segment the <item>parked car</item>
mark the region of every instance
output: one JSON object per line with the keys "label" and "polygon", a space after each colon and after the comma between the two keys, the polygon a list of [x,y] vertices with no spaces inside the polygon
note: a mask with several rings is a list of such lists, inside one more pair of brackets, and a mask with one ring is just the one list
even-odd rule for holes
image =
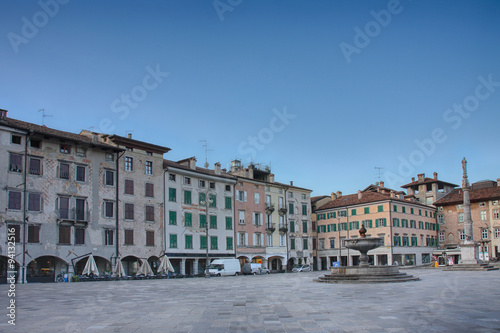
{"label": "parked car", "polygon": [[255,275],[260,274],[270,274],[270,270],[261,264],[259,263],[245,263],[242,268],[242,273],[247,275],[251,274]]}
{"label": "parked car", "polygon": [[296,264],[298,265],[294,265],[292,269],[292,272],[308,272],[312,271],[312,267],[309,265],[308,264],[300,265]]}

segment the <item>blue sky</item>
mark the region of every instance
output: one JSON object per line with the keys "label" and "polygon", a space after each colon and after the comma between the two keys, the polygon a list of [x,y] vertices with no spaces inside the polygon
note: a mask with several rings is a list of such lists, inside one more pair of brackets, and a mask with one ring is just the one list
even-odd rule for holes
{"label": "blue sky", "polygon": [[268,1],[228,0],[206,1],[91,1],[43,0],[38,1],[3,1],[0,6],[0,108],[8,109],[10,117],[42,124],[41,108],[50,116],[44,120],[47,126],[72,132],[88,129],[122,135],[131,130],[134,138],[173,148],[164,158],[177,160],[196,155],[200,166],[206,161],[202,140],[208,140],[208,161],[229,167],[230,161],[238,158],[245,162],[270,164],[277,181],[312,189],[315,196],[335,191],[352,193],[377,181],[379,174],[387,186],[398,188],[420,173],[438,172],[440,180],[461,184],[461,159],[465,156],[469,162],[470,181],[499,178],[498,127],[500,117],[500,1]]}

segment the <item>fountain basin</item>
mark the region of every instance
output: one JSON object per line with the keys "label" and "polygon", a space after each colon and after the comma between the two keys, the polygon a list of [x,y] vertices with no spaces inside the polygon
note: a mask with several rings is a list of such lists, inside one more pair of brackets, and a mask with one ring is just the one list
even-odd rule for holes
{"label": "fountain basin", "polygon": [[370,250],[377,248],[384,245],[384,241],[383,238],[350,238],[344,240],[344,246],[347,248],[357,250],[362,253],[366,253]]}

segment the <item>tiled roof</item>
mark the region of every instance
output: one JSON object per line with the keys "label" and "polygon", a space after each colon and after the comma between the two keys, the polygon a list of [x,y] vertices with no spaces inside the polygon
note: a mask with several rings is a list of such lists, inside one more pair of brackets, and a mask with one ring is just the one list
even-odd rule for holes
{"label": "tiled roof", "polygon": [[[500,199],[500,187],[494,186],[495,187],[483,188],[477,189],[471,188],[469,192],[470,200],[472,202],[476,202]],[[463,192],[462,188],[457,188],[459,189],[455,189],[445,196],[433,203],[436,206],[441,206],[453,204],[458,204],[463,203]]]}
{"label": "tiled roof", "polygon": [[421,181],[417,180],[407,184],[401,186],[402,188],[406,188],[419,185],[426,184],[435,183],[439,183],[449,185],[455,187],[459,186],[458,185],[443,181],[432,178],[425,177],[423,181]]}
{"label": "tiled roof", "polygon": [[226,174],[222,172],[221,173],[220,175],[215,174],[215,171],[212,169],[208,169],[197,167],[193,169],[187,166],[179,164],[178,162],[173,161],[164,159],[163,162],[163,168],[165,169],[169,167],[173,167],[178,169],[182,169],[188,171],[195,172],[203,174],[208,175],[219,177],[236,180],[236,177]]}
{"label": "tiled roof", "polygon": [[313,203],[314,203],[322,199],[330,197],[326,195],[322,195],[320,196],[315,196],[310,198],[312,204]]}
{"label": "tiled roof", "polygon": [[56,137],[62,140],[66,140],[70,141],[79,142],[107,149],[118,151],[123,151],[123,149],[118,148],[114,146],[103,143],[98,142],[94,142],[92,138],[82,135],[69,132],[62,131],[54,129],[48,127],[26,122],[19,120],[6,117],[3,121],[2,125],[26,131],[31,131],[36,134],[46,136],[52,137]]}
{"label": "tiled roof", "polygon": [[111,140],[117,144],[122,145],[133,147],[134,147],[145,150],[149,150],[153,152],[161,154],[166,153],[171,150],[170,148],[149,143],[142,141],[136,140],[131,138],[119,136],[117,135],[110,135],[109,138]]}
{"label": "tiled roof", "polygon": [[390,200],[407,204],[412,204],[428,208],[433,208],[417,202],[412,202],[397,198],[388,196],[390,195],[375,192],[363,192],[361,197],[362,198],[358,199],[358,194],[344,195],[336,199],[331,201],[320,207],[316,210],[323,210],[343,207],[370,203]]}

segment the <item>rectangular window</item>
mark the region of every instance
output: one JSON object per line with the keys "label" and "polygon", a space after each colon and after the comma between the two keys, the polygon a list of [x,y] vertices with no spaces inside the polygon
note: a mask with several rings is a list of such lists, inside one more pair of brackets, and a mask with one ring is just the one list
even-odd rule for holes
{"label": "rectangular window", "polygon": [[60,144],[60,153],[66,154],[70,154],[71,150],[71,147],[67,144]]}
{"label": "rectangular window", "polygon": [[206,228],[207,226],[207,215],[201,214],[200,215],[200,228]]}
{"label": "rectangular window", "polygon": [[290,230],[291,233],[295,233],[295,222],[294,220],[290,220],[289,222]]}
{"label": "rectangular window", "polygon": [[176,202],[176,189],[174,188],[169,188],[169,201],[172,202]]}
{"label": "rectangular window", "polygon": [[378,208],[378,212],[383,212],[383,205],[379,205]]}
{"label": "rectangular window", "polygon": [[358,215],[357,214],[357,210],[356,209],[352,209],[351,211],[351,215],[354,216]]}
{"label": "rectangular window", "polygon": [[225,197],[225,209],[232,209],[232,198],[230,197]]}
{"label": "rectangular window", "polygon": [[414,214],[414,208],[410,208],[410,213],[413,214]]}
{"label": "rectangular window", "polygon": [[211,215],[210,218],[210,229],[217,229],[217,216]]}
{"label": "rectangular window", "polygon": [[482,221],[486,221],[487,219],[487,212],[485,211],[480,211],[480,218]]}
{"label": "rectangular window", "polygon": [[40,225],[28,225],[28,243],[39,243],[40,241],[39,235],[40,233]]}
{"label": "rectangular window", "polygon": [[207,247],[207,236],[205,235],[200,235],[200,249],[206,249]]}
{"label": "rectangular window", "polygon": [[199,205],[201,206],[205,206],[206,204],[206,194],[204,193],[199,193]]}
{"label": "rectangular window", "polygon": [[133,157],[127,156],[125,158],[125,171],[133,172]]}
{"label": "rectangular window", "polygon": [[153,162],[151,161],[146,161],[145,164],[145,171],[146,175],[152,175],[153,173]]}
{"label": "rectangular window", "polygon": [[187,227],[191,227],[192,225],[192,213],[187,213],[186,211],[184,220],[185,222],[185,226]]}
{"label": "rectangular window", "polygon": [[438,235],[439,242],[444,242],[445,240],[445,233],[444,231],[440,231]]}
{"label": "rectangular window", "polygon": [[247,234],[243,232],[239,232],[241,233],[238,233],[238,240],[237,238],[238,244],[236,245],[241,246],[246,246],[247,244]]}
{"label": "rectangular window", "polygon": [[253,224],[257,226],[262,225],[261,213],[257,212],[254,212],[253,215]]}
{"label": "rectangular window", "polygon": [[481,237],[482,239],[486,239],[490,238],[488,236],[488,229],[481,229]]}
{"label": "rectangular window", "polygon": [[76,168],[76,181],[83,182],[85,182],[86,168],[87,167],[83,166],[77,165]]}
{"label": "rectangular window", "polygon": [[217,250],[218,248],[218,237],[216,236],[210,236],[210,249],[213,250]]}
{"label": "rectangular window", "polygon": [[369,209],[369,207],[365,207],[364,210],[364,214],[369,214],[370,207]]}
{"label": "rectangular window", "polygon": [[71,244],[71,226],[61,225],[59,227],[59,244]]}
{"label": "rectangular window", "polygon": [[85,229],[83,228],[75,228],[75,245],[84,245],[85,243]]}
{"label": "rectangular window", "polygon": [[104,235],[105,239],[104,241],[104,245],[114,245],[114,230],[110,229],[105,229],[104,231]]}
{"label": "rectangular window", "polygon": [[150,205],[146,205],[145,209],[146,217],[146,221],[150,222],[154,222],[155,221],[154,206]]}
{"label": "rectangular window", "polygon": [[126,229],[128,230],[124,230],[124,245],[133,245],[134,243],[134,231],[130,229]]}
{"label": "rectangular window", "polygon": [[30,174],[33,175],[41,175],[41,159],[35,158],[30,158],[29,171]]}
{"label": "rectangular window", "polygon": [[239,224],[245,224],[245,212],[240,210],[239,212],[238,210],[238,216]]}
{"label": "rectangular window", "polygon": [[68,219],[69,217],[69,197],[59,197],[57,201],[57,205],[58,215],[59,219]]}
{"label": "rectangular window", "polygon": [[39,193],[29,193],[28,196],[28,210],[30,211],[34,211],[38,212],[41,211],[41,194]]}
{"label": "rectangular window", "polygon": [[169,181],[174,182],[176,181],[176,175],[174,174],[169,174]]}
{"label": "rectangular window", "polygon": [[189,205],[191,204],[191,200],[192,196],[191,195],[191,191],[184,190],[184,204],[189,204]]}
{"label": "rectangular window", "polygon": [[76,155],[80,157],[86,157],[86,149],[82,147],[77,147],[76,150]]}
{"label": "rectangular window", "polygon": [[82,198],[76,198],[75,201],[75,219],[78,221],[87,221],[86,206],[86,199]]}
{"label": "rectangular window", "polygon": [[169,248],[177,248],[177,234],[170,234],[169,237]]}
{"label": "rectangular window", "polygon": [[305,238],[303,240],[303,250],[307,250],[308,248],[308,240],[309,239]]}
{"label": "rectangular window", "polygon": [[226,230],[232,230],[233,228],[233,226],[232,217],[227,217],[225,218],[226,222]]}
{"label": "rectangular window", "polygon": [[191,185],[191,178],[189,177],[184,177],[184,184],[187,185]]}
{"label": "rectangular window", "polygon": [[498,209],[494,209],[493,212],[493,219],[499,219],[499,211]]}
{"label": "rectangular window", "polygon": [[294,214],[294,205],[293,203],[289,203],[289,214]]}
{"label": "rectangular window", "polygon": [[125,179],[125,188],[124,193],[127,194],[133,195],[134,193],[134,181],[129,179]]}
{"label": "rectangular window", "polygon": [[260,204],[260,193],[254,193],[254,203],[256,204]]}
{"label": "rectangular window", "polygon": [[500,238],[500,228],[495,228],[494,231],[494,236],[496,239]]}
{"label": "rectangular window", "polygon": [[307,233],[308,231],[308,223],[307,221],[303,221],[302,226],[302,231],[303,233]]}
{"label": "rectangular window", "polygon": [[302,215],[305,216],[307,215],[307,206],[306,204],[302,204]]}
{"label": "rectangular window", "polygon": [[134,204],[129,203],[125,203],[124,205],[125,209],[125,219],[129,220],[133,220],[134,218]]}
{"label": "rectangular window", "polygon": [[22,137],[18,135],[14,135],[14,133],[11,137],[11,143],[14,144],[20,145],[22,142]]}
{"label": "rectangular window", "polygon": [[110,153],[106,153],[105,156],[105,160],[108,162],[114,162],[114,154]]}
{"label": "rectangular window", "polygon": [[145,186],[145,196],[148,197],[154,197],[154,184],[152,183],[146,183]]}
{"label": "rectangular window", "polygon": [[36,139],[32,138],[30,140],[30,146],[33,148],[37,148],[37,149],[41,148],[41,143],[42,143],[40,139]]}
{"label": "rectangular window", "polygon": [[67,163],[60,163],[59,170],[59,178],[64,179],[69,179],[69,173],[70,165]]}
{"label": "rectangular window", "polygon": [[215,189],[215,182],[210,182],[209,185],[210,190],[211,189]]}
{"label": "rectangular window", "polygon": [[396,212],[397,212],[397,207],[395,204],[393,207],[393,211]]}
{"label": "rectangular window", "polygon": [[209,194],[209,207],[216,208],[217,206],[216,194]]}
{"label": "rectangular window", "polygon": [[16,210],[20,210],[21,208],[21,192],[19,191],[9,191],[8,200],[8,209]]}
{"label": "rectangular window", "polygon": [[402,213],[406,213],[406,207],[403,206],[402,209]]}
{"label": "rectangular window", "polygon": [[233,250],[233,237],[226,237],[226,250]]}
{"label": "rectangular window", "polygon": [[238,194],[237,199],[238,201],[242,202],[246,202],[247,200],[247,192],[245,191],[238,191],[237,194]]}
{"label": "rectangular window", "polygon": [[464,213],[458,213],[458,222],[464,222]]}
{"label": "rectangular window", "polygon": [[292,238],[290,240],[290,248],[291,250],[295,250],[295,240],[296,239]]}
{"label": "rectangular window", "polygon": [[200,188],[204,188],[206,185],[205,184],[205,180],[199,180],[198,184],[199,183],[198,187],[199,186]]}
{"label": "rectangular window", "polygon": [[10,153],[10,158],[9,171],[13,172],[17,172],[21,173],[23,171],[22,164],[22,155],[20,154]]}
{"label": "rectangular window", "polygon": [[104,204],[104,217],[109,218],[110,218],[114,217],[114,202],[110,201],[105,201]]}
{"label": "rectangular window", "polygon": [[185,248],[188,249],[193,249],[193,236],[191,235],[186,234],[185,237]]}
{"label": "rectangular window", "polygon": [[107,186],[114,186],[114,171],[110,170],[105,170],[104,179],[104,184]]}
{"label": "rectangular window", "polygon": [[146,233],[146,246],[153,246],[155,245],[154,236],[154,231],[151,231],[147,230]]}

